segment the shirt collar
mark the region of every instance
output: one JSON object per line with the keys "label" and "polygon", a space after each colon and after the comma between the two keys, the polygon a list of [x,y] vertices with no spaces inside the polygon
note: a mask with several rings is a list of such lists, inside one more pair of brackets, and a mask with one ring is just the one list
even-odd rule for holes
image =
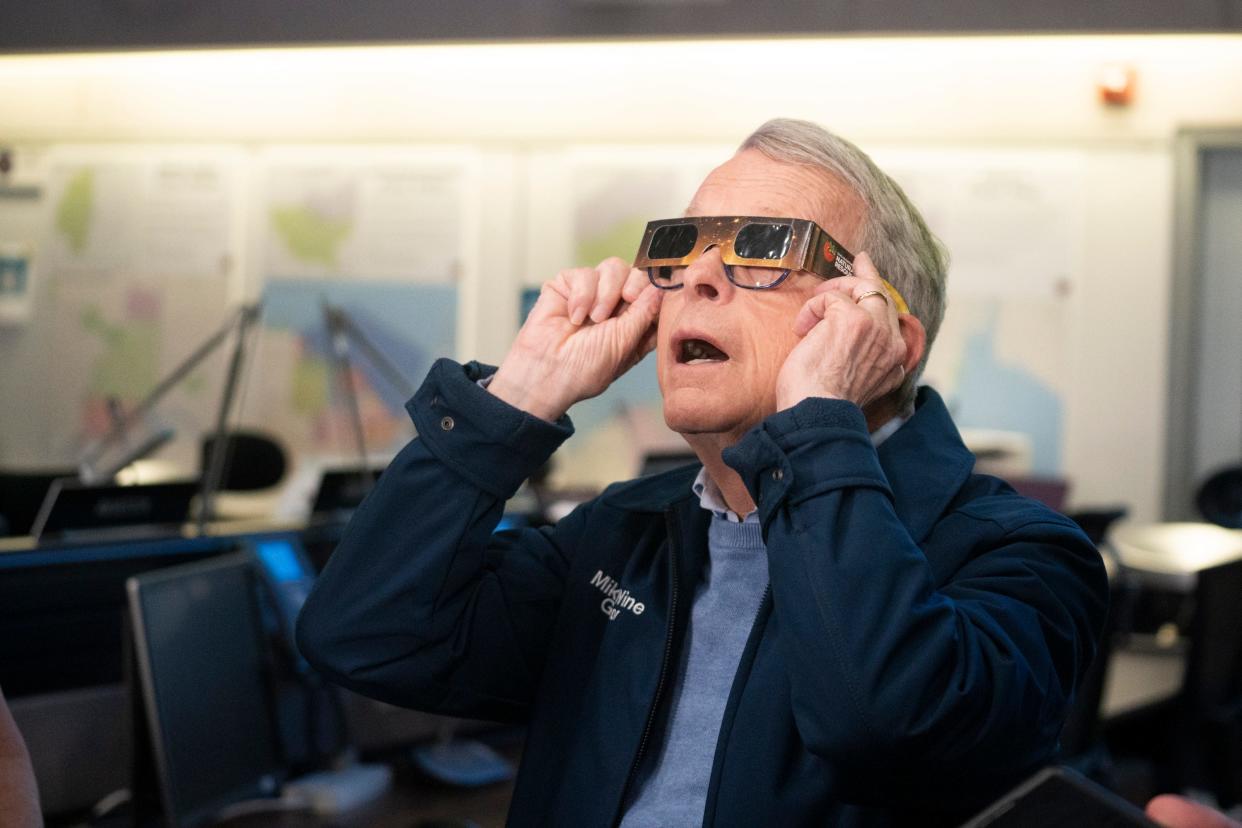
{"label": "shirt collar", "polygon": [[[758,523],[758,510],[753,510],[742,518],[729,509],[719,488],[707,473],[706,466],[699,471],[692,485],[692,490],[699,499],[701,507],[713,513],[715,517],[737,523]],[[870,433],[872,443],[877,448],[897,431],[910,417],[897,415]]]}

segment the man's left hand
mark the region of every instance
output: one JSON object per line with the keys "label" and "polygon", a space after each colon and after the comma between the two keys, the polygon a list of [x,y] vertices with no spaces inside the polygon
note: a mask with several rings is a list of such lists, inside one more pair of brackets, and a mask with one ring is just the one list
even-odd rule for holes
{"label": "man's left hand", "polygon": [[[777,409],[784,410],[811,396],[849,400],[863,409],[898,388],[908,372],[914,369],[922,355],[922,326],[910,315],[899,316],[872,262],[865,252],[855,257],[855,276],[829,279],[817,287],[814,295],[804,304],[794,322],[795,333],[802,338],[786,358],[777,379]],[[918,330],[903,330],[903,323]]]}

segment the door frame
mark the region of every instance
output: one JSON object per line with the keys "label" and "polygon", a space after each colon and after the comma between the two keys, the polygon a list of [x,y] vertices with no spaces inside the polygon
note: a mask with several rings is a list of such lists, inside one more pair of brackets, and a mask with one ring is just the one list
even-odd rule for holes
{"label": "door frame", "polygon": [[1197,404],[1200,378],[1195,360],[1196,344],[1201,332],[1199,320],[1203,263],[1199,243],[1199,231],[1202,220],[1202,178],[1204,153],[1217,150],[1242,150],[1242,126],[1236,127],[1189,127],[1178,130],[1174,145],[1174,227],[1169,305],[1169,341],[1167,376],[1163,511],[1165,520],[1199,519],[1193,506],[1196,482],[1194,478],[1194,450],[1197,438]]}

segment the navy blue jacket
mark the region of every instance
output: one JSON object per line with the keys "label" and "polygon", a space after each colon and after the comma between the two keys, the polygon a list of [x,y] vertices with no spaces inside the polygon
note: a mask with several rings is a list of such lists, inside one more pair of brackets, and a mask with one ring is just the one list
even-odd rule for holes
{"label": "navy blue jacket", "polygon": [[[739,606],[737,623],[752,625],[717,737],[704,826],[930,824],[967,815],[1055,755],[1057,736],[1076,684],[1091,661],[1106,609],[1106,581],[1100,556],[1073,523],[988,477],[978,476],[939,396],[924,388],[913,417],[876,451],[859,408],[838,400],[810,399],[768,418],[724,454],[757,503],[768,554],[769,587],[760,609]],[[306,603],[298,628],[298,644],[310,662],[338,683],[388,702],[440,713],[528,723],[528,738],[510,812],[510,825],[607,826],[617,823],[642,756],[658,739],[696,585],[707,563],[707,513],[690,490],[697,467],[614,485],[551,528],[493,532],[506,500],[571,432],[567,418],[554,425],[512,408],[475,384],[483,367],[440,360],[407,407],[420,434],[394,460],[354,519]]]}

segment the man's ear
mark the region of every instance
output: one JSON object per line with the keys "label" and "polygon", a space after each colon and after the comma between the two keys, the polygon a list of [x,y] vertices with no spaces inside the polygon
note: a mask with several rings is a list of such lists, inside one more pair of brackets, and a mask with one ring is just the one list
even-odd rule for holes
{"label": "man's ear", "polygon": [[903,364],[907,377],[916,369],[924,354],[926,345],[926,332],[920,320],[912,314],[898,314],[899,332],[906,346],[906,354]]}

